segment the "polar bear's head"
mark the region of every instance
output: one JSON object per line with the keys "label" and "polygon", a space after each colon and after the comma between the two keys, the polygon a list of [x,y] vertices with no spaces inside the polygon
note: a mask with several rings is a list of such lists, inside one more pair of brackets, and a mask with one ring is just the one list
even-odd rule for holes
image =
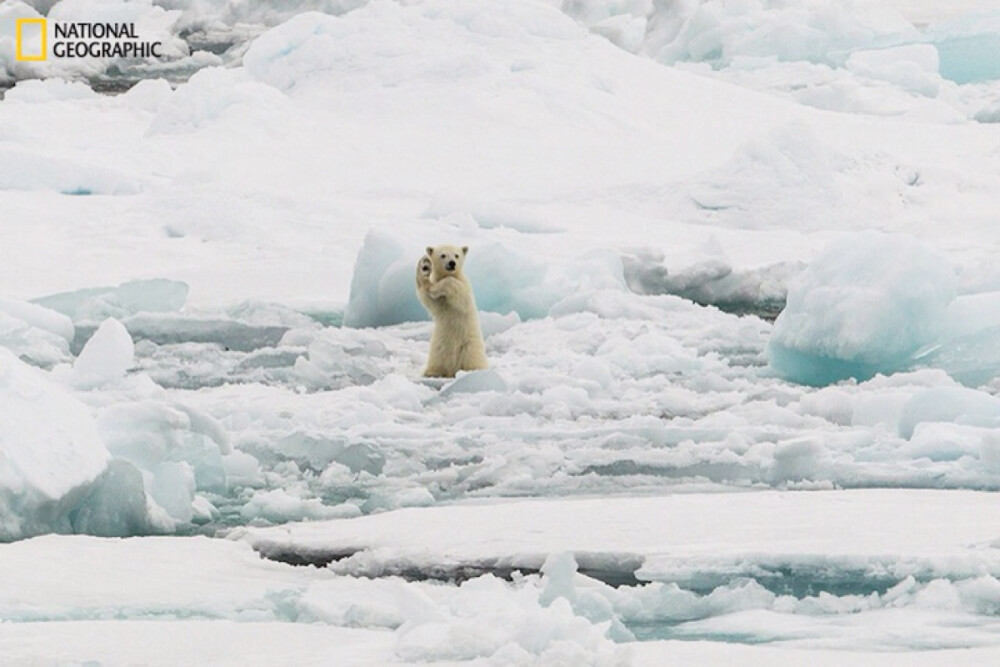
{"label": "polar bear's head", "polygon": [[467,246],[459,247],[448,245],[441,245],[432,247],[427,247],[426,251],[432,263],[432,279],[436,280],[449,275],[455,276],[462,274],[462,269],[468,250]]}

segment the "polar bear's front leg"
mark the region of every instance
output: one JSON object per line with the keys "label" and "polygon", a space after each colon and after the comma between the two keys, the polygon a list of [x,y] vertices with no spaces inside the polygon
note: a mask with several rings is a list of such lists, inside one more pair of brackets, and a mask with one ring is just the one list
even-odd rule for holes
{"label": "polar bear's front leg", "polygon": [[417,262],[416,273],[416,294],[418,299],[429,312],[432,312],[436,306],[435,301],[429,296],[429,290],[432,284],[430,278],[432,270],[432,261],[428,256],[424,256]]}
{"label": "polar bear's front leg", "polygon": [[416,269],[416,285],[419,290],[425,290],[431,285],[430,278],[432,267],[432,263],[430,258],[425,255],[418,262]]}
{"label": "polar bear's front leg", "polygon": [[432,283],[427,290],[429,296],[436,300],[446,299],[460,295],[463,288],[463,283],[456,278],[451,276],[445,276]]}

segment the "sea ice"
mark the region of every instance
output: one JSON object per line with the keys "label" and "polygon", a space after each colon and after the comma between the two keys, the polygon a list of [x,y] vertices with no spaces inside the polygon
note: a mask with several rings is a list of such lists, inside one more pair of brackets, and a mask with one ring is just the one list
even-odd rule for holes
{"label": "sea ice", "polygon": [[0,146],[0,190],[46,190],[69,195],[125,195],[136,194],[142,190],[142,184],[128,173],[112,167],[77,159],[56,157],[26,146],[22,148],[15,146]]}
{"label": "sea ice", "polygon": [[922,422],[948,422],[994,428],[1000,427],[1000,400],[986,392],[960,387],[938,387],[924,390],[912,396],[903,407],[899,423],[900,436],[910,439]]}
{"label": "sea ice", "polygon": [[404,247],[386,232],[369,231],[355,261],[349,299],[344,311],[344,325],[352,327],[385,326],[402,322],[425,320],[429,317],[415,295],[414,273],[418,257],[406,258]]}
{"label": "sea ice", "polygon": [[197,493],[225,494],[227,490],[227,475],[223,456],[231,453],[225,431],[213,418],[195,409],[179,404],[172,405],[158,397],[138,400],[120,400],[97,409],[96,423],[99,432],[109,451],[117,457],[128,462],[140,471],[154,508],[158,507],[175,522],[185,523],[193,519]]}
{"label": "sea ice", "polygon": [[106,469],[95,481],[70,514],[72,532],[105,537],[126,537],[172,531],[176,524],[171,519],[163,520],[155,509],[147,504],[147,496],[143,476],[140,470],[126,460],[116,458],[111,460]]}
{"label": "sea ice", "polygon": [[1000,41],[998,34],[1000,27],[1000,15],[983,13],[973,14],[959,19],[934,26],[928,31],[940,58],[940,69],[942,76],[961,84],[989,81],[1000,78],[1000,56],[998,52]]}
{"label": "sea ice", "polygon": [[157,111],[149,126],[148,133],[152,135],[170,135],[194,132],[208,125],[217,124],[224,126],[226,122],[265,122],[282,117],[290,112],[287,99],[272,87],[249,79],[243,70],[236,70],[219,67],[209,67],[196,72],[187,82],[157,107]]}
{"label": "sea ice", "polygon": [[916,352],[939,336],[947,306],[955,298],[956,282],[954,272],[947,259],[931,248],[909,237],[868,232],[849,236],[834,243],[790,283],[786,308],[777,319],[768,346],[770,365],[777,373],[794,381],[812,385],[824,385],[851,377],[863,380],[880,373],[892,372],[908,365]]}
{"label": "sea ice", "polygon": [[[188,285],[182,281],[155,278],[128,281],[117,286],[92,287],[35,298],[32,302],[69,317],[76,324],[96,325],[109,317],[121,319],[142,312],[178,312],[185,304],[189,290]],[[70,333],[69,340],[73,337]]]}
{"label": "sea ice", "polygon": [[81,82],[69,81],[57,78],[37,80],[32,79],[21,81],[12,89],[5,94],[4,100],[36,104],[55,102],[63,100],[90,99],[99,97],[89,86]]}
{"label": "sea ice", "polygon": [[5,297],[0,297],[0,345],[14,352],[21,358],[41,367],[50,367],[69,360],[70,344],[74,337],[75,329],[71,320],[57,312],[41,306]]}
{"label": "sea ice", "polygon": [[73,374],[70,381],[76,388],[89,389],[112,383],[123,378],[134,362],[134,344],[128,331],[117,319],[109,318],[102,323],[84,346],[73,366]]}
{"label": "sea ice", "polygon": [[0,542],[46,532],[72,532],[71,515],[91,487],[107,468],[111,458],[101,439],[89,409],[48,377],[46,373],[28,366],[7,349],[0,347]]}
{"label": "sea ice", "polygon": [[56,310],[49,307],[0,296],[0,312],[17,319],[21,320],[30,326],[56,335],[64,339],[67,343],[73,340],[75,333],[73,322],[67,317]]}
{"label": "sea ice", "polygon": [[939,93],[941,86],[938,51],[932,44],[913,44],[876,50],[856,51],[851,54],[846,63],[846,68],[855,75],[896,84],[901,88],[922,95],[933,97]]}

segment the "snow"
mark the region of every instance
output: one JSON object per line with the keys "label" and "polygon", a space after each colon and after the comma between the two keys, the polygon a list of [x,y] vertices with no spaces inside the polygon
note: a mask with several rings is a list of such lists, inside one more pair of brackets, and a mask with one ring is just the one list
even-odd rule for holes
{"label": "snow", "polygon": [[[0,193],[6,222],[0,258],[0,577],[10,584],[0,606],[0,654],[24,663],[569,664],[918,664],[996,662],[1000,527],[993,507],[1000,482],[1000,279],[996,259],[997,1],[688,1],[299,0],[283,3],[201,0],[33,0],[0,6]],[[420,378],[432,326],[414,294],[413,268],[427,245],[465,244],[491,369],[433,382]],[[166,45],[166,59],[15,62],[12,20],[41,13],[55,20],[127,20]],[[276,559],[331,564],[313,569],[260,560],[247,541]]]}

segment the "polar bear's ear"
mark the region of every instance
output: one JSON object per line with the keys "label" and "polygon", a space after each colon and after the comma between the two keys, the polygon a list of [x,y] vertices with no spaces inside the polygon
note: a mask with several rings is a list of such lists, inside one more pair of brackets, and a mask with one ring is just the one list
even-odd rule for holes
{"label": "polar bear's ear", "polygon": [[467,255],[468,251],[468,246],[464,246],[460,249],[462,250],[463,257]]}
{"label": "polar bear's ear", "polygon": [[426,253],[429,257],[433,258],[434,248],[430,246],[429,246],[427,247],[426,248]]}

